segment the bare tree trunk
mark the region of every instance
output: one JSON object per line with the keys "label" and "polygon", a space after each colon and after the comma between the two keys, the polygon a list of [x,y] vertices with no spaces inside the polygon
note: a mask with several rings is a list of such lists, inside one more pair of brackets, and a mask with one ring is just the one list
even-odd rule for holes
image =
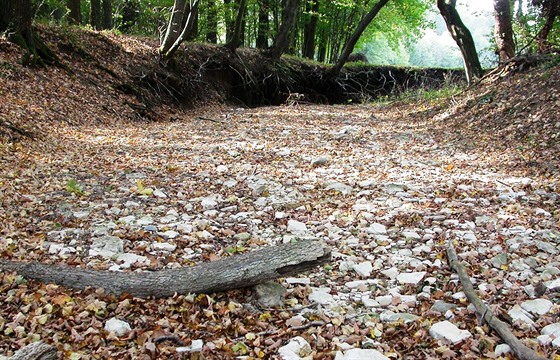
{"label": "bare tree trunk", "polygon": [[313,59],[315,54],[315,41],[318,18],[319,5],[319,0],[314,0],[311,5],[308,1],[308,5],[305,24],[304,26],[303,41],[303,48],[302,53],[305,58]]}
{"label": "bare tree trunk", "polygon": [[184,24],[183,28],[181,32],[174,42],[167,51],[162,51],[160,48],[160,54],[164,63],[170,60],[178,49],[181,44],[187,39],[192,32],[193,27],[195,23],[195,19],[198,11],[199,0],[194,0],[193,4],[190,6],[190,10]]}
{"label": "bare tree trunk", "polygon": [[208,0],[208,6],[206,16],[207,27],[206,36],[206,41],[211,43],[216,44],[218,39],[218,13],[216,5],[216,0]]}
{"label": "bare tree trunk", "polygon": [[288,47],[290,42],[290,33],[293,27],[296,17],[299,4],[299,0],[286,0],[285,6],[283,10],[282,21],[281,25],[272,47],[270,55],[273,60],[278,60]]}
{"label": "bare tree trunk", "polygon": [[226,42],[229,42],[233,36],[234,29],[235,23],[234,21],[232,0],[223,0],[224,6],[225,7],[224,12],[224,18],[226,30]]}
{"label": "bare tree trunk", "polygon": [[186,0],[175,0],[170,17],[165,35],[159,50],[160,54],[164,54],[168,52],[171,47],[175,42],[179,36],[182,30],[183,19],[186,7]]}
{"label": "bare tree trunk", "polygon": [[299,241],[299,242],[267,247],[256,251],[228,257],[217,261],[205,263],[191,267],[148,272],[115,272],[80,269],[47,264],[14,262],[0,259],[0,269],[14,271],[27,278],[46,283],[55,283],[69,288],[82,289],[87,287],[102,288],[108,293],[118,295],[126,293],[139,297],[169,297],[175,294],[200,293],[212,293],[253,286],[271,279],[292,275],[309,270],[330,260],[330,249],[319,241]]}
{"label": "bare tree trunk", "polygon": [[102,25],[103,29],[111,29],[113,28],[112,7],[111,0],[102,0],[103,13],[102,18]]}
{"label": "bare tree trunk", "polygon": [[494,0],[495,20],[495,32],[494,36],[500,61],[503,62],[515,56],[515,46],[513,38],[513,32],[512,30],[510,0]]}
{"label": "bare tree trunk", "polygon": [[268,47],[268,42],[270,30],[269,17],[269,5],[270,0],[259,0],[258,21],[257,37],[256,42],[256,47],[260,49],[264,49]]}
{"label": "bare tree trunk", "polygon": [[91,0],[90,3],[90,25],[91,25],[93,29],[100,30],[101,28],[101,1],[99,0]]}
{"label": "bare tree trunk", "polygon": [[237,49],[240,43],[243,27],[242,27],[244,20],[243,20],[245,15],[247,4],[247,0],[241,0],[238,5],[238,10],[236,19],[233,34],[232,32],[232,37],[226,45],[226,47],[233,51]]}
{"label": "bare tree trunk", "polygon": [[466,77],[469,84],[481,77],[483,72],[472,36],[469,30],[463,23],[455,7],[456,3],[456,0],[437,0],[437,5],[440,12],[446,23],[448,30],[460,49],[464,62]]}
{"label": "bare tree trunk", "polygon": [[79,0],[68,0],[67,2],[67,6],[69,10],[69,19],[70,23],[79,25],[80,23],[81,25],[81,1]]}
{"label": "bare tree trunk", "polygon": [[382,8],[387,4],[389,0],[380,0],[370,11],[360,22],[355,30],[352,35],[346,43],[340,56],[335,66],[332,68],[331,72],[335,77],[339,74],[343,66],[354,49],[355,46],[363,32],[371,22],[377,15]]}
{"label": "bare tree trunk", "polygon": [[542,8],[541,17],[545,19],[545,23],[539,32],[537,36],[538,49],[539,53],[546,53],[550,52],[551,48],[548,38],[549,34],[553,27],[556,18],[560,13],[560,0],[551,0],[549,1],[543,1]]}

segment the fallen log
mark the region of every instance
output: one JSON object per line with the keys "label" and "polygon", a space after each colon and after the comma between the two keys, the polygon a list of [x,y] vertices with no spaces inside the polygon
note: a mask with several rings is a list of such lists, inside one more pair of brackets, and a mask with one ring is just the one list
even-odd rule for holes
{"label": "fallen log", "polygon": [[253,286],[262,282],[280,277],[292,275],[309,270],[330,260],[330,249],[319,241],[300,241],[297,242],[268,247],[258,250],[186,268],[136,272],[119,272],[101,271],[38,263],[28,263],[5,260],[0,260],[0,269],[16,272],[26,278],[46,283],[53,283],[75,289],[83,289],[87,287],[102,288],[108,293],[119,295],[126,293],[140,298],[153,297],[160,298],[172,296],[176,293],[180,294],[195,293],[212,293]]}
{"label": "fallen log", "polygon": [[533,350],[524,345],[511,331],[508,325],[495,316],[487,306],[478,296],[475,291],[472,283],[463,264],[459,262],[457,254],[452,243],[453,239],[448,239],[446,246],[446,250],[449,263],[451,267],[458,275],[465,294],[468,299],[475,307],[477,312],[488,325],[497,332],[501,339],[509,345],[517,357],[521,360],[546,360],[546,358],[538,354]]}
{"label": "fallen log", "polygon": [[55,360],[59,358],[57,352],[57,350],[54,346],[48,345],[40,341],[38,342],[32,343],[19,350],[12,356],[5,359],[10,360]]}

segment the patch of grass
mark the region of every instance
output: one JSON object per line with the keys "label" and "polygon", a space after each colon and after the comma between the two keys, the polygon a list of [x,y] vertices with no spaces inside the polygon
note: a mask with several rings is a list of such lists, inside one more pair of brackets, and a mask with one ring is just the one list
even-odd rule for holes
{"label": "patch of grass", "polygon": [[422,101],[421,102],[437,103],[451,98],[463,91],[463,87],[456,85],[449,85],[438,89],[430,89],[426,88],[406,90],[406,91],[393,95],[384,96],[379,98],[374,101],[374,104],[381,105],[387,105],[398,102],[410,103]]}

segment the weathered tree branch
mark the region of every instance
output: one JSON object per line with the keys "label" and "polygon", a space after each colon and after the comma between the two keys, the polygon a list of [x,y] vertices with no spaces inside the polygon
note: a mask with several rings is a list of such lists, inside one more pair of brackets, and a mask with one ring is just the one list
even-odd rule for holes
{"label": "weathered tree branch", "polygon": [[478,313],[498,334],[511,348],[520,360],[545,360],[546,358],[539,355],[534,351],[523,344],[511,331],[508,325],[496,317],[477,295],[463,264],[459,262],[457,255],[452,243],[452,239],[448,239],[446,249],[449,263],[451,267],[458,275],[465,294],[469,300],[475,307]]}
{"label": "weathered tree branch", "polygon": [[306,271],[330,260],[330,249],[319,241],[300,241],[298,242],[269,247],[235,256],[186,268],[164,270],[149,272],[118,272],[100,271],[37,263],[28,263],[0,260],[0,269],[15,271],[26,278],[48,283],[55,283],[69,288],[82,289],[87,287],[102,288],[108,293],[119,295],[125,293],[139,297],[154,297],[159,298],[172,296],[176,293],[182,294],[191,293],[211,293],[252,286],[265,281]]}

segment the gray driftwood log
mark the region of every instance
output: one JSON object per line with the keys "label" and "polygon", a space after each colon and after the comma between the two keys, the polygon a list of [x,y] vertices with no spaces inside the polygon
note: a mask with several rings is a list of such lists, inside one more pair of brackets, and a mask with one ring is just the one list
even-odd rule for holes
{"label": "gray driftwood log", "polygon": [[29,263],[0,260],[0,268],[9,271],[15,271],[26,278],[46,283],[53,283],[75,289],[83,289],[87,287],[102,288],[108,293],[118,295],[126,293],[138,297],[169,297],[176,294],[220,292],[233,289],[253,286],[268,280],[296,274],[330,261],[330,249],[320,241],[300,241],[293,243],[267,247],[255,251],[229,257],[215,261],[178,269],[168,269],[156,271],[130,272],[117,272],[101,271],[38,263]]}
{"label": "gray driftwood log", "polygon": [[59,358],[57,354],[57,350],[54,346],[48,345],[40,341],[38,342],[32,343],[19,350],[11,357],[6,357],[6,359],[11,360],[55,360]]}

